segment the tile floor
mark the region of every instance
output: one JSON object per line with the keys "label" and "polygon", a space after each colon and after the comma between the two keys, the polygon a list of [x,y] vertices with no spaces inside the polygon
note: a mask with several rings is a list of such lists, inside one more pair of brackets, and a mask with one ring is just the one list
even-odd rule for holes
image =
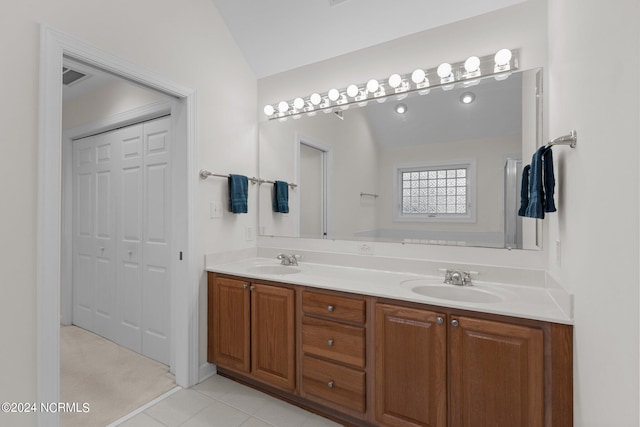
{"label": "tile floor", "polygon": [[189,389],[181,389],[119,425],[121,427],[203,427],[207,426],[236,427],[338,427],[336,423],[223,377],[216,375]]}

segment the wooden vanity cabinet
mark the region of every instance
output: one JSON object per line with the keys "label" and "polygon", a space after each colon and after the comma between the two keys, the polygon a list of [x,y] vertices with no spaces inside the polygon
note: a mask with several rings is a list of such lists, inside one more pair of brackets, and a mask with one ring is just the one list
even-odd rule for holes
{"label": "wooden vanity cabinet", "polygon": [[573,427],[573,331],[571,326],[346,293],[209,273],[208,360],[217,364],[221,373],[350,426],[435,427]]}
{"label": "wooden vanity cabinet", "polygon": [[351,416],[363,418],[366,410],[366,330],[365,326],[366,314],[366,301],[362,298],[353,297],[338,293],[318,292],[302,289],[301,332],[302,367],[301,378],[301,394],[304,398],[347,413]]}
{"label": "wooden vanity cabinet", "polygon": [[375,312],[375,414],[377,422],[386,426],[411,426],[446,427],[447,362],[446,353],[447,327],[444,320],[447,315],[427,310],[416,309],[386,304],[377,304]]}
{"label": "wooden vanity cabinet", "polygon": [[[375,309],[376,420],[383,426],[460,427],[513,427],[571,426],[571,418],[568,414],[552,418],[554,402],[549,399],[545,419],[545,383],[551,391],[552,384],[545,380],[545,352],[543,324],[536,327],[458,315],[454,312],[440,312],[379,303]],[[557,383],[557,394],[564,387],[572,387],[566,379]],[[551,367],[554,359],[549,352],[547,359],[549,377],[553,376]],[[558,369],[567,369],[561,364]]]}
{"label": "wooden vanity cabinet", "polygon": [[465,427],[503,426],[540,427],[544,426],[544,363],[543,330],[536,328],[453,315],[449,319],[449,425]]}
{"label": "wooden vanity cabinet", "polygon": [[293,288],[254,283],[241,279],[219,276],[209,273],[209,327],[211,331],[208,352],[208,360],[223,368],[240,373],[282,390],[295,391],[295,292]]}

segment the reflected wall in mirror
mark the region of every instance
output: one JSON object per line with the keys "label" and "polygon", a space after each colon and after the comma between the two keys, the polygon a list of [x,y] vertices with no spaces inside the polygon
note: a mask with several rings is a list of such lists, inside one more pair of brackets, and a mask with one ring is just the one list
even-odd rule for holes
{"label": "reflected wall in mirror", "polygon": [[[289,214],[274,213],[272,207],[273,187],[266,184],[261,185],[259,196],[260,233],[269,236],[320,238],[508,248],[540,249],[541,222],[516,216],[520,200],[521,169],[541,142],[541,105],[542,69],[513,72],[505,81],[489,77],[470,87],[457,86],[449,91],[436,88],[425,94],[414,92],[405,97],[389,96],[383,102],[371,101],[365,106],[325,112],[281,122],[277,120],[260,123],[260,177],[298,183],[298,187],[289,192]],[[401,115],[397,110],[402,107],[406,110]]]}

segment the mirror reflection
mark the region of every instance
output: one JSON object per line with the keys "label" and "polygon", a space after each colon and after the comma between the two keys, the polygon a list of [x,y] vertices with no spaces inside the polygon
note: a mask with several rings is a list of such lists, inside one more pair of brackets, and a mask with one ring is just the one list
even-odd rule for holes
{"label": "mirror reflection", "polygon": [[460,85],[448,90],[433,88],[428,92],[389,96],[382,102],[370,101],[365,105],[333,110],[282,122],[277,120],[260,123],[260,176],[298,184],[289,194],[289,213],[275,213],[272,208],[273,186],[261,184],[259,196],[260,231],[262,235],[507,248],[539,249],[539,224],[534,220],[518,217],[522,159],[528,160],[540,142],[541,130],[541,69],[511,73],[507,79],[498,81],[491,76],[470,87]]}

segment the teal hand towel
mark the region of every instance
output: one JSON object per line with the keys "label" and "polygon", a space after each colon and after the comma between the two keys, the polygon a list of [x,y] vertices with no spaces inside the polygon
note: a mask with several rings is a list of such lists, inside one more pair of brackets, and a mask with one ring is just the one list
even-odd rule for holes
{"label": "teal hand towel", "polygon": [[542,219],[544,218],[544,197],[543,174],[543,155],[547,147],[543,146],[536,151],[533,156],[530,168],[529,191],[529,202],[524,215],[527,217]]}
{"label": "teal hand towel", "polygon": [[288,196],[288,183],[281,181],[275,181],[274,185],[273,206],[273,211],[280,213],[289,213]]}
{"label": "teal hand towel", "polygon": [[233,213],[248,213],[248,177],[241,175],[235,175],[231,174],[228,179],[230,211]]}
{"label": "teal hand towel", "polygon": [[523,169],[522,173],[521,194],[521,205],[517,215],[521,216],[525,216],[526,212],[529,202],[529,177],[531,165],[526,165]]}

